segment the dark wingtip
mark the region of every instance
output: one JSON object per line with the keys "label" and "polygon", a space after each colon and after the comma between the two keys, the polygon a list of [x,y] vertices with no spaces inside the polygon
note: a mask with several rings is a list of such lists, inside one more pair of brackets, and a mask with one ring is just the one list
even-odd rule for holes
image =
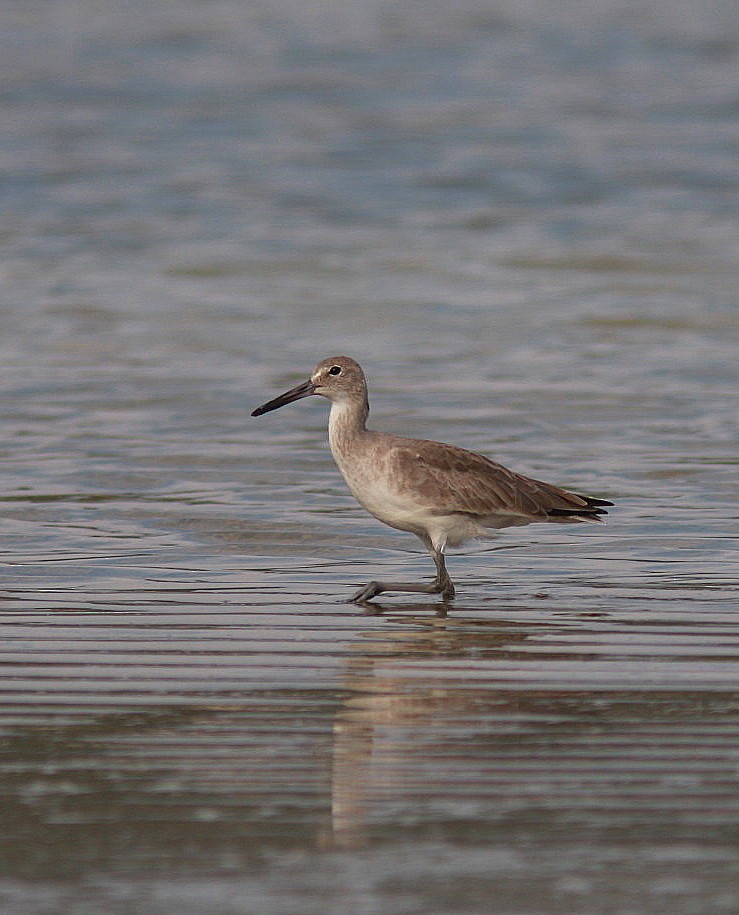
{"label": "dark wingtip", "polygon": [[580,495],[579,498],[583,499],[586,503],[586,507],[569,509],[555,508],[550,509],[546,514],[550,517],[563,517],[580,518],[586,520],[601,520],[600,516],[609,514],[603,506],[614,506],[613,502],[602,499]]}
{"label": "dark wingtip", "polygon": [[602,508],[582,509],[558,509],[551,509],[546,513],[550,517],[567,517],[600,520],[599,516],[608,514],[608,512]]}

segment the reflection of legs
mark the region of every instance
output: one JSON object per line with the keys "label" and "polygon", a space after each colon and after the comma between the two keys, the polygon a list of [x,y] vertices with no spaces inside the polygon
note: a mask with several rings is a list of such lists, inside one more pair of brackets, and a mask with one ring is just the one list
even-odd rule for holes
{"label": "reflection of legs", "polygon": [[386,591],[393,591],[432,594],[440,594],[445,601],[453,599],[455,594],[454,586],[446,569],[443,552],[429,546],[436,565],[437,574],[433,582],[429,584],[402,582],[391,582],[371,581],[352,596],[351,601],[356,602],[367,601]]}

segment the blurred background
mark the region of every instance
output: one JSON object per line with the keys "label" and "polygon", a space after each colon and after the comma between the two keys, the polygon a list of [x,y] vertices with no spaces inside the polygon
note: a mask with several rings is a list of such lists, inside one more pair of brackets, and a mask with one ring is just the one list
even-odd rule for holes
{"label": "blurred background", "polygon": [[[736,860],[738,579],[739,347],[739,17],[726,0],[497,0],[249,0],[6,0],[0,8],[0,594],[2,710],[0,904],[6,912],[294,912],[483,912],[494,894],[511,913],[737,912]],[[326,407],[317,398],[255,420],[250,409],[303,379],[320,358],[340,351],[360,360],[369,378],[374,427],[474,447],[523,472],[617,502],[606,528],[513,531],[449,559],[460,598],[448,619],[413,605],[369,618],[340,601],[371,576],[424,577],[434,570],[412,537],[385,530],[352,502],[325,446]]]}

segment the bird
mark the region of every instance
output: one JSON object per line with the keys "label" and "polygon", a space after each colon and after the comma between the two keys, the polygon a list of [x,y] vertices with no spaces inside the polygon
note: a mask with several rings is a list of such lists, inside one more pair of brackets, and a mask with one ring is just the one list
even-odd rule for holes
{"label": "bird", "polygon": [[320,361],[307,380],[255,409],[251,415],[257,417],[314,394],[330,400],[328,436],[331,453],[353,496],[365,510],[389,527],[415,534],[434,559],[437,574],[431,583],[371,581],[359,589],[349,600],[361,604],[389,591],[439,595],[444,603],[454,600],[456,590],[444,563],[447,546],[459,546],[471,538],[485,537],[487,531],[539,522],[569,523],[601,521],[611,501],[578,494],[517,473],[481,454],[442,442],[405,437],[368,429],[369,402],[366,378],[360,365],[348,356],[331,356]]}

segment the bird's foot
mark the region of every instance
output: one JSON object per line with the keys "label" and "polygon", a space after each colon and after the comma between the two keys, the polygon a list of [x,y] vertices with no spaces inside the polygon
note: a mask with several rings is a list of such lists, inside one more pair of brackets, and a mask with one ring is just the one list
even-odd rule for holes
{"label": "bird's foot", "polygon": [[430,594],[439,594],[444,602],[451,601],[455,595],[455,589],[450,579],[442,580],[436,580],[429,584],[401,582],[388,582],[372,581],[361,588],[350,598],[348,602],[362,603],[370,600],[382,593],[390,591]]}
{"label": "bird's foot", "polygon": [[362,602],[370,600],[380,594],[384,590],[379,582],[375,581],[371,581],[360,589],[350,598],[348,602]]}

